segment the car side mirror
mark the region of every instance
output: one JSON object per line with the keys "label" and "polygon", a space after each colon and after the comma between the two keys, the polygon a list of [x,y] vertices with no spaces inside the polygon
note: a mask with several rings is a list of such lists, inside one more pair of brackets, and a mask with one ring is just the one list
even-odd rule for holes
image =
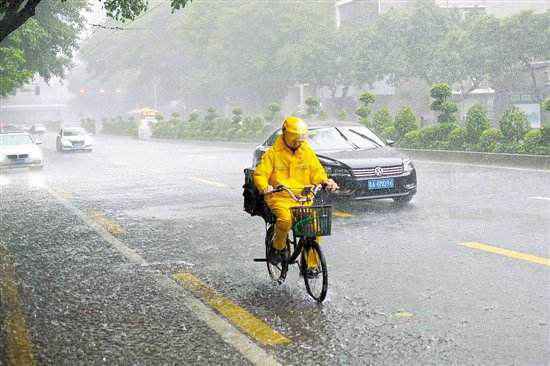
{"label": "car side mirror", "polygon": [[391,139],[387,139],[386,142],[387,145],[389,146],[393,146],[395,143],[395,141]]}

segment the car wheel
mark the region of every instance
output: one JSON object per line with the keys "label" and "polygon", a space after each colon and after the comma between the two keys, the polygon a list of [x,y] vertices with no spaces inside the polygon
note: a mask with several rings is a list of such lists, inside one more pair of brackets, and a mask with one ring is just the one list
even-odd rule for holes
{"label": "car wheel", "polygon": [[394,202],[399,205],[405,205],[409,203],[412,200],[413,196],[414,195],[408,194],[410,195],[395,197],[393,198]]}

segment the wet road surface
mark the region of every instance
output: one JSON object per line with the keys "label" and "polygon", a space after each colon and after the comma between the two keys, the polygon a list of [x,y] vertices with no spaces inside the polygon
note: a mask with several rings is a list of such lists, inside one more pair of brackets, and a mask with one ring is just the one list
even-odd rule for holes
{"label": "wet road surface", "polygon": [[409,205],[401,208],[386,200],[336,205],[340,214],[333,220],[333,235],[322,242],[329,269],[329,294],[321,307],[309,299],[295,267],[291,269],[285,285],[271,284],[264,264],[251,261],[263,255],[264,222],[242,212],[242,170],[252,162],[252,144],[144,142],[130,139],[98,136],[94,153],[58,154],[50,137],[44,146],[48,163],[43,172],[17,172],[0,175],[0,277],[1,301],[0,364],[28,358],[39,364],[393,364],[550,364],[550,278],[549,274],[550,212],[550,172],[416,161],[419,183],[418,193]]}

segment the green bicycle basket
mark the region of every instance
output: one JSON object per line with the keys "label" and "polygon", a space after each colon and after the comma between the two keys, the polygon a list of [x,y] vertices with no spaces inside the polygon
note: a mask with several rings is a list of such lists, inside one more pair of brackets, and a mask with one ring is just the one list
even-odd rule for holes
{"label": "green bicycle basket", "polygon": [[292,207],[291,209],[294,226],[292,227],[295,237],[308,237],[327,236],[331,235],[332,206],[325,205],[321,206],[302,206]]}

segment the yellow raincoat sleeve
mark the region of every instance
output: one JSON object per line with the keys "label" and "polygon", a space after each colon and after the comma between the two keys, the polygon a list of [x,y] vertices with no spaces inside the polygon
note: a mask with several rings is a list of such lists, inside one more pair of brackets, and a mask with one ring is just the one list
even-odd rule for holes
{"label": "yellow raincoat sleeve", "polygon": [[264,191],[268,187],[269,183],[269,179],[273,171],[273,156],[272,149],[269,149],[262,157],[260,163],[256,166],[253,177],[256,188],[260,191]]}
{"label": "yellow raincoat sleeve", "polygon": [[315,153],[311,153],[311,175],[310,177],[311,183],[316,185],[324,182],[329,179],[328,178],[327,174],[325,169],[321,164]]}

